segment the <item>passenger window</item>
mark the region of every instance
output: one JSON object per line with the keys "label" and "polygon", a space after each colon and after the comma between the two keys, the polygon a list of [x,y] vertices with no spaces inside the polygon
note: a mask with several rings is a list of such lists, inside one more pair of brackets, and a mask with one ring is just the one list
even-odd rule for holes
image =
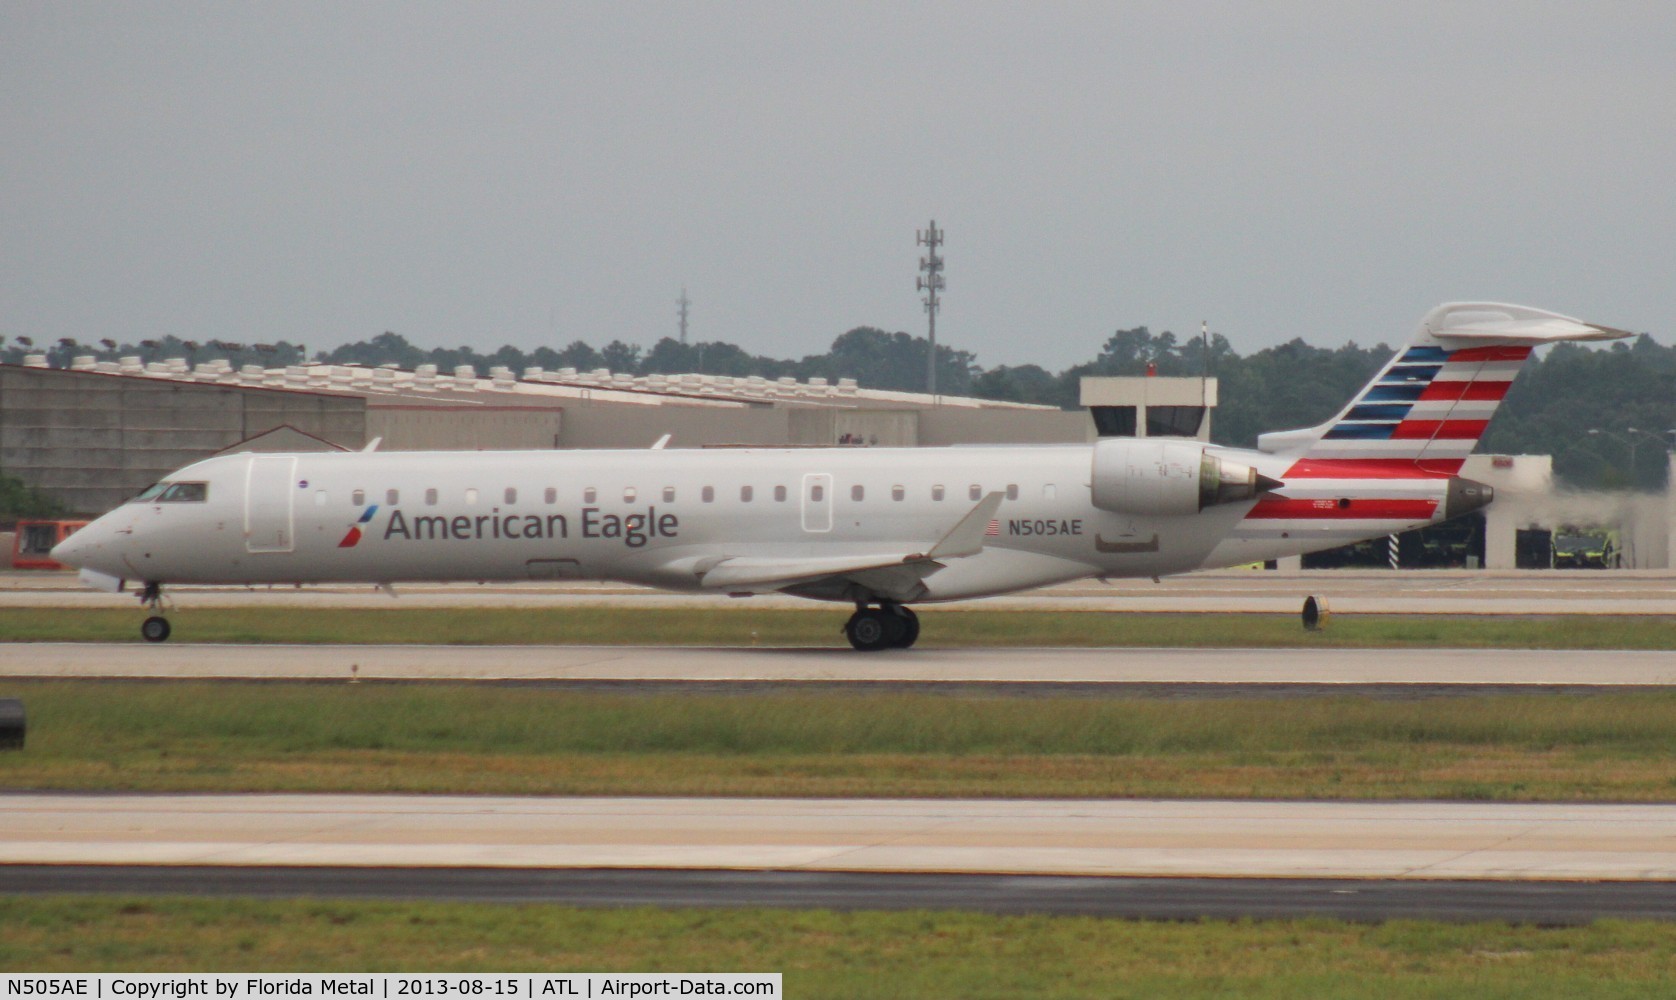
{"label": "passenger window", "polygon": [[945,487],[940,484],[932,486],[931,497],[933,501],[943,501],[945,497]]}
{"label": "passenger window", "polygon": [[551,487],[547,487],[544,492],[544,499],[545,503],[551,505],[556,503],[557,495],[556,488]]}
{"label": "passenger window", "polygon": [[477,504],[479,497],[479,491],[475,488],[467,488],[465,491],[465,503],[469,506],[473,506]]}
{"label": "passenger window", "polygon": [[861,484],[852,485],[851,494],[852,501],[860,502],[864,500],[865,490]]}
{"label": "passenger window", "polygon": [[810,490],[810,499],[814,502],[821,502],[824,498],[824,487],[819,484],[812,484]]}
{"label": "passenger window", "polygon": [[671,503],[675,501],[676,493],[675,488],[671,486],[665,486],[662,491],[662,500],[666,503]]}
{"label": "passenger window", "polygon": [[361,489],[354,489],[351,495],[352,501],[352,505],[357,507],[364,506],[365,502],[365,491]]}
{"label": "passenger window", "polygon": [[777,502],[784,502],[787,498],[787,488],[783,485],[777,485],[774,489],[774,500]]}
{"label": "passenger window", "polygon": [[155,502],[202,502],[207,500],[207,484],[200,482],[183,482],[170,485],[155,498]]}
{"label": "passenger window", "polygon": [[701,500],[705,503],[710,503],[714,501],[714,488],[711,486],[704,486],[701,491]]}
{"label": "passenger window", "polygon": [[892,501],[901,501],[905,499],[905,488],[900,485],[894,485],[891,490]]}
{"label": "passenger window", "polygon": [[753,498],[753,487],[749,485],[743,485],[740,489],[740,498],[742,502],[751,502]]}
{"label": "passenger window", "polygon": [[428,488],[425,493],[425,503],[430,506],[435,506],[438,502],[438,490],[435,488]]}
{"label": "passenger window", "polygon": [[969,488],[969,499],[973,501],[981,500],[982,496],[982,487],[977,484],[972,484]]}
{"label": "passenger window", "polygon": [[1017,500],[1019,495],[1019,488],[1017,484],[1008,484],[1006,491],[1006,496],[1008,500]]}
{"label": "passenger window", "polygon": [[583,497],[584,503],[589,504],[594,504],[597,500],[597,490],[593,487],[584,488]]}
{"label": "passenger window", "polygon": [[386,504],[392,506],[396,506],[399,502],[399,491],[395,489],[390,489],[386,491]]}
{"label": "passenger window", "polygon": [[504,492],[504,503],[508,505],[516,504],[517,500],[517,489],[512,487],[507,487]]}

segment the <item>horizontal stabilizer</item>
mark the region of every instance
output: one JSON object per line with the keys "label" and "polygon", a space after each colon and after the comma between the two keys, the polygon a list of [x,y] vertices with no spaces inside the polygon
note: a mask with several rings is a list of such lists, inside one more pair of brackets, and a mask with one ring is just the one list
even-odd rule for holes
{"label": "horizontal stabilizer", "polygon": [[1496,303],[1461,303],[1440,307],[1427,317],[1426,327],[1433,337],[1467,343],[1486,343],[1535,346],[1562,341],[1589,341],[1617,339],[1632,336],[1630,332],[1584,322],[1567,316],[1527,307]]}

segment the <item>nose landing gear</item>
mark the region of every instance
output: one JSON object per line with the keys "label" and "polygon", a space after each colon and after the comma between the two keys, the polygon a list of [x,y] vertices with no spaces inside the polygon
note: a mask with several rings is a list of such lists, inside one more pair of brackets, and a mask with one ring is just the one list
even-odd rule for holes
{"label": "nose landing gear", "polygon": [[873,651],[891,648],[907,648],[913,646],[919,635],[919,620],[911,609],[895,603],[884,603],[879,608],[860,606],[845,624],[843,631],[854,649],[862,651]]}
{"label": "nose landing gear", "polygon": [[141,627],[141,636],[149,642],[161,642],[167,640],[171,633],[170,623],[161,615],[162,595],[162,587],[160,582],[150,581],[145,584],[138,599],[154,613],[145,619]]}

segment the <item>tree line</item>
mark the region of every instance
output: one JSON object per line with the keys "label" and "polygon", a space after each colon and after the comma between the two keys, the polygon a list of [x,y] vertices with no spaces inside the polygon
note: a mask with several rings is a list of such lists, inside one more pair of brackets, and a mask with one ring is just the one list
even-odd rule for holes
{"label": "tree line", "polygon": [[[854,378],[865,388],[918,392],[924,389],[927,340],[907,333],[858,326],[836,337],[827,352],[791,359],[757,355],[725,341],[682,344],[664,337],[648,349],[615,339],[597,350],[584,341],[526,351],[507,345],[486,354],[470,346],[422,349],[394,331],[311,354],[303,343],[250,344],[216,340],[199,343],[170,336],[130,344],[107,339],[88,346],[69,338],[39,346],[24,337],[0,338],[0,361],[19,364],[27,353],[45,353],[53,367],[68,367],[75,356],[92,354],[104,360],[136,355],[146,362],[179,357],[193,364],[214,359],[273,367],[300,363],[437,365],[445,371],[469,364],[485,375],[491,367],[604,369],[641,375],[698,373],[741,377]],[[1297,339],[1241,356],[1221,334],[1184,338],[1142,326],[1111,333],[1092,359],[1055,373],[1035,364],[982,368],[975,353],[939,343],[937,385],[947,394],[1076,408],[1083,376],[1136,376],[1151,369],[1164,376],[1210,375],[1219,379],[1219,403],[1212,424],[1213,441],[1250,448],[1262,432],[1314,425],[1330,418],[1391,356],[1394,349],[1384,343],[1320,348]],[[1601,349],[1561,343],[1527,364],[1480,445],[1481,452],[1552,454],[1557,476],[1577,487],[1659,489],[1665,482],[1667,431],[1676,427],[1676,350],[1644,335]]]}

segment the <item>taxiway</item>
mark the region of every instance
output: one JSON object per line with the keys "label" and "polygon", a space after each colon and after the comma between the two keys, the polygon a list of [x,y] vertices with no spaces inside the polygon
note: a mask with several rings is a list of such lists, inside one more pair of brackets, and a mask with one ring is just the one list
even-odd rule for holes
{"label": "taxiway", "polygon": [[63,677],[104,678],[673,682],[820,682],[1246,685],[1421,685],[1433,687],[1506,686],[1660,686],[1676,684],[1676,656],[1667,651],[1595,651],[1464,649],[1203,649],[1095,648],[917,649],[860,655],[846,648],[771,648],[595,646],[242,645],[135,642],[130,644],[0,643],[0,677]]}
{"label": "taxiway", "polygon": [[1072,875],[1676,881],[1676,805],[1090,800],[918,800],[614,798],[317,795],[94,795],[0,794],[0,863],[794,870]]}

